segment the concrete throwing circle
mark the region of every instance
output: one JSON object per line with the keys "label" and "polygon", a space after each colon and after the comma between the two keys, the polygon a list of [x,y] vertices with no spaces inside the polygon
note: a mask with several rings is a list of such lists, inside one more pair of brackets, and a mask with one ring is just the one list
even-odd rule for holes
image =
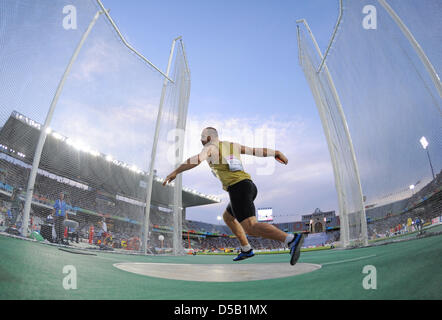
{"label": "concrete throwing circle", "polygon": [[293,276],[311,272],[321,268],[321,265],[306,263],[297,263],[294,267],[288,263],[270,263],[248,264],[182,264],[160,263],[117,263],[112,266],[125,271],[152,277],[190,281],[215,282],[230,282],[247,281],[271,279]]}

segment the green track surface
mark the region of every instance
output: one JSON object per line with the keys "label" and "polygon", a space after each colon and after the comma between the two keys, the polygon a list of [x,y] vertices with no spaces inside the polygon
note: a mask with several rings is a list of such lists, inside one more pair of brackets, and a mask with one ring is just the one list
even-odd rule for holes
{"label": "green track surface", "polygon": [[[299,262],[321,264],[322,268],[311,273],[283,278],[235,283],[231,282],[195,282],[163,279],[134,274],[117,269],[112,264],[121,262],[182,263],[189,264],[227,264],[234,263],[231,256],[192,256],[172,257],[124,255],[98,252],[96,256],[74,254],[62,251],[55,247],[23,240],[0,236],[0,299],[90,299],[209,300],[268,300],[279,299],[283,300],[306,299],[442,299],[442,235],[375,247],[371,247],[349,250],[334,250],[303,252]],[[67,275],[62,273],[64,265],[74,265],[77,271],[77,290],[65,290],[62,285],[63,278]],[[377,271],[377,290],[365,290],[362,285],[363,278],[368,275],[361,273],[365,265],[374,265]],[[258,255],[239,264],[288,262],[289,254]]]}

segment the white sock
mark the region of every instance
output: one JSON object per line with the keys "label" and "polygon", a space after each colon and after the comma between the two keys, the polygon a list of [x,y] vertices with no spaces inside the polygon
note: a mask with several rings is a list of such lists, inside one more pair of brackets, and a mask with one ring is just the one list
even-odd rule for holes
{"label": "white sock", "polygon": [[250,250],[251,249],[252,249],[250,245],[250,244],[245,245],[247,246],[241,246],[241,250],[244,252],[246,252]]}
{"label": "white sock", "polygon": [[285,245],[289,245],[287,244],[294,239],[294,234],[288,234],[287,238],[286,236],[285,242],[284,240]]}

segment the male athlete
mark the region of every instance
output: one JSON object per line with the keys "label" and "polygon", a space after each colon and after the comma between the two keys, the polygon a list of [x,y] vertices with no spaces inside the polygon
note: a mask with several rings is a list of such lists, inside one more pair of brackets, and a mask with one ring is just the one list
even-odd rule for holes
{"label": "male athlete", "polygon": [[288,164],[288,159],[281,152],[266,148],[251,148],[236,143],[225,141],[220,141],[216,128],[208,127],[203,130],[201,137],[201,142],[204,147],[200,153],[188,159],[165,178],[164,185],[174,180],[178,174],[194,168],[204,161],[207,161],[213,173],[221,182],[223,187],[229,194],[230,201],[223,215],[223,218],[225,222],[239,240],[241,245],[241,251],[234,261],[246,259],[254,256],[253,250],[248,242],[246,234],[253,236],[276,240],[283,242],[289,247],[291,256],[290,264],[295,265],[298,260],[300,255],[300,251],[304,238],[303,234],[288,234],[269,224],[256,222],[254,201],[257,195],[257,189],[255,185],[252,181],[250,175],[243,170],[240,155],[243,154],[252,155],[260,157],[275,157],[276,160],[284,164]]}

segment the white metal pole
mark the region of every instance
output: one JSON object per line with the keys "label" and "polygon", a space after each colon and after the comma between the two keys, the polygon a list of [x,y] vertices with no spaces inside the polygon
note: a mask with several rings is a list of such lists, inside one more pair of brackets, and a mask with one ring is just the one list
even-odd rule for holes
{"label": "white metal pole", "polygon": [[[345,196],[341,191],[343,187],[342,185],[340,173],[340,168],[337,162],[337,157],[335,154],[335,149],[336,147],[330,135],[330,129],[327,120],[326,111],[322,107],[322,101],[316,101],[316,105],[318,106],[318,110],[320,117],[324,130],[331,159],[334,173],[335,181],[335,187],[337,192],[339,208],[340,208],[340,237],[341,245],[344,247],[348,246],[349,242],[348,231],[348,222]],[[298,23],[304,23],[312,39],[318,53],[321,58],[322,55],[319,48],[311,31],[308,26],[307,22],[304,19],[296,21]],[[313,93],[314,98],[318,100],[319,93],[315,92],[317,93]],[[299,29],[298,25],[298,37],[300,36]],[[311,89],[316,91],[315,87]],[[298,40],[299,44],[300,44],[299,38]],[[315,72],[314,68],[312,72]],[[300,60],[302,61],[302,56]]]}
{"label": "white metal pole", "polygon": [[[186,85],[185,81],[190,81],[190,72],[182,39],[180,41],[182,53],[186,69],[181,71],[179,75],[180,79],[175,79],[180,85],[179,89],[178,104],[179,107],[177,121],[177,127],[179,134],[184,135],[179,139],[178,156],[176,159],[176,167],[183,161],[183,154],[185,134],[186,123],[188,107],[190,83]],[[177,255],[183,253],[181,242],[182,236],[182,210],[183,212],[182,203],[182,175],[178,175],[176,179],[174,186],[174,236],[175,234],[174,243],[174,254]]]}
{"label": "white metal pole", "polygon": [[[173,252],[175,256],[180,253],[181,234],[180,227],[180,221],[179,217],[181,213],[182,201],[182,175],[178,175],[175,181],[174,187],[173,200],[173,209],[174,233]],[[183,74],[176,75],[182,79],[175,78],[176,84],[180,85],[178,94],[178,106],[177,127],[176,125],[177,132],[180,136],[178,140],[178,156],[176,157],[175,166],[176,167],[182,162],[183,158],[182,153],[183,155],[184,137],[185,137],[184,132],[185,129],[182,124],[183,116],[182,92],[183,88],[182,80]]]}
{"label": "white metal pole", "polygon": [[54,111],[68,75],[70,73],[72,66],[77,58],[80,51],[86,39],[90,33],[94,25],[102,12],[103,11],[98,11],[95,15],[84,33],[71,58],[59,83],[46,117],[44,125],[42,126],[39,138],[34,155],[32,167],[28,181],[23,217],[22,228],[22,233],[25,237],[28,235],[27,231],[31,206],[33,191],[41,156],[41,155],[47,134],[47,129],[51,122]]}
{"label": "white metal pole", "polygon": [[378,0],[383,7],[388,13],[398,26],[413,47],[417,53],[421,61],[424,65],[432,80],[441,98],[442,96],[442,84],[439,76],[424,51],[411,32],[392,8],[385,0]]}
{"label": "white metal pole", "polygon": [[147,238],[149,234],[149,225],[150,209],[152,192],[153,180],[153,174],[155,163],[155,159],[158,141],[158,137],[159,133],[163,107],[169,76],[176,41],[182,37],[179,37],[173,40],[169,58],[165,77],[162,90],[157,117],[154,136],[152,149],[151,152],[151,158],[149,166],[148,180],[147,187],[146,201],[145,212],[143,222],[143,241],[142,245],[143,253],[147,255]]}
{"label": "white metal pole", "polygon": [[[345,115],[343,111],[342,105],[338,94],[330,73],[328,69],[327,64],[323,61],[324,70],[332,92],[334,99],[336,102],[338,112],[342,122],[346,138],[349,145],[351,157],[353,165],[354,174],[357,181],[359,198],[361,214],[361,226],[362,240],[364,245],[368,245],[367,230],[366,220],[365,209],[363,202],[363,196],[362,189],[359,172],[353,145]],[[320,58],[323,60],[323,57],[315,38],[306,20],[303,19],[298,21],[303,23],[307,29],[311,37]]]}
{"label": "white metal pole", "polygon": [[298,24],[297,26],[297,34],[298,50],[298,61],[301,66],[302,66],[301,48],[300,33],[300,29]]}
{"label": "white metal pole", "polygon": [[333,33],[328,46],[321,61],[320,65],[317,71],[319,73],[321,70],[323,66],[328,55],[330,49],[335,37],[337,31],[342,19],[343,9],[343,5],[342,0],[339,0],[339,15],[336,23],[334,29]]}
{"label": "white metal pole", "polygon": [[[332,164],[335,180],[335,188],[337,192],[338,200],[338,204],[340,209],[341,231],[341,244],[345,247],[348,243],[348,233],[346,229],[346,212],[342,212],[345,208],[344,204],[345,202],[344,196],[341,191],[342,187],[339,169],[336,163],[335,146],[331,138],[330,134],[330,130],[327,119],[326,112],[323,107],[317,87],[318,86],[313,84],[320,82],[316,79],[308,79],[313,96],[315,100],[323,127],[326,138]],[[300,35],[300,29],[298,24],[297,29],[299,62],[302,67],[304,59],[303,59],[302,55]],[[317,75],[313,67],[309,73],[306,69],[306,76],[309,77],[308,74],[312,74],[310,75],[315,76]]]}
{"label": "white metal pole", "polygon": [[166,78],[168,80],[173,83],[173,81],[169,78],[167,74],[165,74],[149,60],[140,53],[128,43],[122,34],[117,26],[108,12],[105,8],[100,0],[97,0],[98,5],[100,6],[104,13],[107,18],[117,33],[124,45],[128,48],[144,61]]}
{"label": "white metal pole", "polygon": [[189,69],[187,57],[185,49],[184,44],[181,38],[180,37],[180,42],[182,50],[184,60],[186,67],[187,74],[190,76],[190,69]]}

